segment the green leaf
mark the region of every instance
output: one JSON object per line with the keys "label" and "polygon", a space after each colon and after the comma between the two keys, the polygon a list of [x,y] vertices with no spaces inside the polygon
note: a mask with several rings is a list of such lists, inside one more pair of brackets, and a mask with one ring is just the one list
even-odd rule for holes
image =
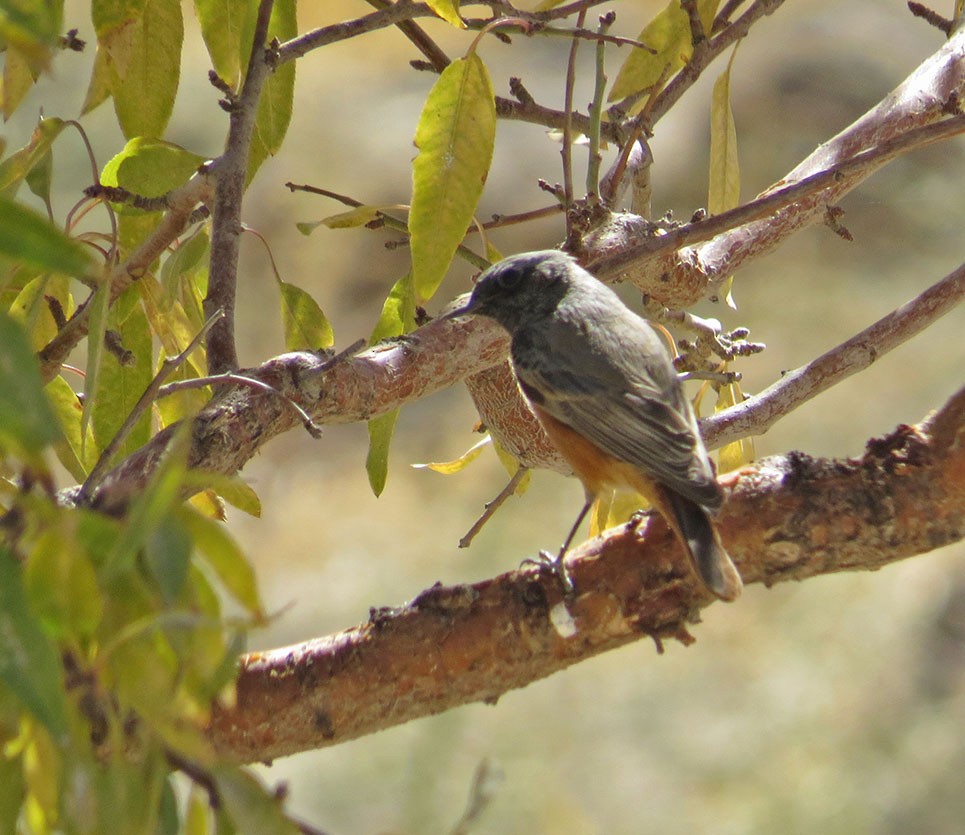
{"label": "green leaf", "polygon": [[0,164],[0,191],[9,197],[13,196],[20,184],[34,167],[44,161],[49,154],[54,141],[65,127],[65,122],[58,118],[42,118],[34,129],[28,144],[13,153]]}
{"label": "green leaf", "polygon": [[0,40],[9,51],[12,47],[20,51],[35,73],[47,67],[52,49],[56,44],[58,35],[62,32],[63,6],[62,0],[39,2],[35,0],[5,0],[0,5]]}
{"label": "green leaf", "polygon": [[242,551],[223,524],[185,507],[178,510],[178,518],[192,537],[202,559],[230,594],[255,617],[262,618],[264,612],[258,590],[254,570]]}
{"label": "green leaf", "polygon": [[[136,285],[127,290],[107,314],[108,328],[119,335],[122,348],[131,354],[132,362],[124,363],[114,353],[107,351],[102,355],[91,406],[91,425],[98,447],[102,449],[111,441],[153,378],[153,343],[147,318],[142,306],[136,302],[125,316],[125,301],[138,301],[139,289]],[[122,456],[130,454],[148,442],[151,432],[151,410],[145,410],[117,453]]]}
{"label": "green leaf", "polygon": [[[693,51],[691,30],[687,13],[681,8],[679,0],[671,0],[665,8],[656,15],[638,35],[637,40],[654,50],[654,54],[643,49],[632,49],[620,69],[608,96],[609,101],[617,101],[653,87],[666,72],[667,80],[689,61]],[[708,34],[720,0],[698,0],[698,12]]]}
{"label": "green leaf", "polygon": [[331,347],[334,342],[334,335],[330,324],[319,306],[309,294],[296,286],[283,281],[278,281],[281,298],[281,308],[286,350],[290,351],[303,350],[315,350]]}
{"label": "green leaf", "polygon": [[62,376],[57,376],[45,387],[45,391],[56,415],[65,440],[56,445],[57,456],[61,463],[79,483],[83,481],[94,462],[93,457],[94,445],[89,437],[86,444],[81,442],[81,422],[83,410],[77,394]]}
{"label": "green leaf", "polygon": [[4,120],[8,120],[14,113],[24,97],[36,81],[37,73],[25,55],[18,49],[9,44],[6,48],[2,80],[0,87],[0,107]]}
{"label": "green leaf", "polygon": [[143,0],[139,2],[114,1],[95,3],[101,14],[94,13],[99,45],[105,50],[111,90],[119,123],[125,136],[129,138],[138,136],[161,137],[171,114],[178,87],[184,29],[179,0]]}
{"label": "green leaf", "polygon": [[194,0],[195,11],[201,27],[201,32],[215,71],[221,79],[236,91],[240,88],[241,78],[247,64],[258,5],[250,0]]}
{"label": "green leaf", "polygon": [[[730,76],[737,50],[736,44],[726,69],[715,82],[712,95],[708,203],[708,210],[712,215],[731,209],[738,205],[740,198],[740,169],[737,148],[736,130],[730,100]],[[729,276],[722,286],[721,291],[728,306],[736,310],[736,304],[732,295],[733,276]]]}
{"label": "green leaf", "polygon": [[387,478],[389,450],[394,429],[400,410],[396,408],[389,412],[368,421],[369,447],[366,460],[366,469],[370,485],[376,497],[380,496],[384,489]]}
{"label": "green leaf", "polygon": [[[287,132],[292,117],[295,76],[295,61],[290,61],[276,68],[266,80],[260,99],[254,127],[248,163],[247,178],[249,183],[265,159],[279,150]],[[295,0],[275,0],[268,30],[269,39],[276,37],[282,42],[297,36]]]}
{"label": "green leaf", "polygon": [[3,546],[0,550],[0,635],[4,636],[0,644],[0,678],[25,706],[49,731],[56,740],[64,740],[68,734],[68,726],[62,668],[58,650],[45,634],[36,617],[30,610],[23,584],[20,564],[10,551]]}
{"label": "green leaf", "polygon": [[224,766],[219,766],[211,772],[220,799],[228,816],[240,835],[263,835],[268,832],[274,835],[298,835],[299,829],[282,812],[279,799],[271,792],[250,772]]}
{"label": "green leaf", "polygon": [[81,115],[85,115],[95,109],[111,96],[111,71],[109,55],[108,51],[98,44],[96,50],[92,71],[84,101],[81,110]]}
{"label": "green leaf", "polygon": [[69,291],[69,279],[65,276],[56,276],[46,273],[29,281],[17,296],[10,307],[10,313],[28,332],[32,347],[36,352],[54,338],[59,328],[50,309],[50,302],[59,303],[66,317],[70,315],[71,299]]}
{"label": "green leaf", "polygon": [[491,164],[495,135],[496,116],[492,87],[486,67],[476,53],[450,63],[429,93],[417,126],[415,142],[419,152],[413,164],[413,193],[409,220],[413,273],[416,290],[421,300],[429,299],[438,288],[474,214]]}
{"label": "green leaf", "polygon": [[[415,301],[414,284],[410,273],[397,280],[384,303],[380,318],[370,338],[370,344],[410,332],[415,326]],[[369,446],[366,462],[366,469],[370,485],[375,495],[379,496],[384,489],[387,477],[389,449],[400,409],[395,409],[368,422]]]}
{"label": "green leaf", "polygon": [[194,469],[188,473],[187,484],[191,486],[196,486],[211,490],[232,506],[256,518],[261,518],[261,506],[259,497],[253,488],[238,475],[230,476],[210,471]]}
{"label": "green leaf", "polygon": [[[106,163],[101,174],[101,181],[104,185],[124,188],[139,196],[150,197],[162,196],[184,184],[197,170],[204,161],[203,157],[192,153],[175,144],[152,138],[137,137],[128,141],[123,150]],[[122,206],[118,210],[143,214],[143,210]]]}
{"label": "green leaf", "polygon": [[95,397],[99,382],[100,370],[104,354],[104,339],[110,307],[110,283],[104,279],[99,285],[87,303],[91,312],[87,341],[87,359],[84,379],[83,406],[80,429],[82,448],[81,460],[86,460],[91,453],[87,446],[91,436],[94,440],[96,449],[100,450],[107,441],[100,441],[91,434]]}
{"label": "green leaf", "polygon": [[466,28],[466,24],[459,15],[459,0],[427,0],[427,4],[431,10],[444,20],[454,26],[462,29]]}
{"label": "green leaf", "polygon": [[93,635],[103,614],[103,601],[93,566],[78,537],[70,516],[62,515],[57,524],[52,524],[38,537],[24,571],[24,585],[33,609],[51,633],[59,638],[70,637],[86,639]]}
{"label": "green leaf", "polygon": [[166,605],[171,606],[178,602],[186,582],[192,554],[192,537],[176,516],[171,513],[163,517],[147,539],[144,551],[145,562]]}
{"label": "green leaf", "polygon": [[57,272],[72,276],[83,276],[89,274],[92,264],[87,250],[80,244],[70,238],[43,216],[5,197],[0,194],[0,255],[43,271]]}
{"label": "green leaf", "polygon": [[61,435],[57,419],[44,393],[37,361],[22,327],[6,314],[0,312],[0,443],[13,446],[29,456],[38,455],[46,446],[59,440]]}
{"label": "green leaf", "polygon": [[303,234],[307,234],[320,224],[332,229],[364,226],[379,217],[381,213],[394,206],[387,205],[362,205],[345,212],[338,213],[327,217],[315,224],[296,224]]}

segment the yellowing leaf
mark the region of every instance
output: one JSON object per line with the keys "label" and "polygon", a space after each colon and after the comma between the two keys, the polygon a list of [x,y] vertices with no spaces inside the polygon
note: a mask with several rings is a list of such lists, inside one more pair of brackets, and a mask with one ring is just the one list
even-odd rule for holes
{"label": "yellowing leaf", "polygon": [[[722,473],[737,469],[755,458],[755,449],[753,437],[747,437],[722,446],[718,453],[718,471]],[[744,397],[739,384],[735,382],[720,388],[715,409],[716,413],[743,401]]]}
{"label": "yellowing leaf", "polygon": [[395,207],[388,205],[362,205],[348,211],[329,216],[323,219],[319,223],[329,228],[348,228],[362,226],[375,220],[383,211]]}
{"label": "yellowing leaf", "polygon": [[137,136],[161,137],[171,114],[178,87],[184,29],[180,0],[144,0],[138,4],[116,4],[100,21],[95,17],[99,45],[105,49],[111,90],[119,123],[125,136],[129,138]]}
{"label": "yellowing leaf", "polygon": [[415,288],[421,301],[430,298],[438,288],[474,214],[491,164],[495,134],[496,117],[492,87],[485,64],[473,53],[451,63],[441,75],[427,97],[416,131],[415,142],[419,152],[413,164],[413,194],[409,219],[410,241]]}
{"label": "yellowing leaf", "polygon": [[24,54],[18,49],[8,44],[6,49],[2,80],[0,87],[0,107],[4,120],[8,120],[12,116],[16,109],[36,80],[37,74]]}
{"label": "yellowing leaf", "polygon": [[427,0],[427,5],[441,18],[457,28],[466,28],[466,25],[459,15],[459,4],[458,0]]}
{"label": "yellowing leaf", "polygon": [[279,280],[286,351],[315,350],[331,347],[334,342],[334,335],[330,324],[321,309],[310,294],[294,285]]}
{"label": "yellowing leaf", "polygon": [[35,166],[47,159],[54,141],[67,124],[59,118],[42,118],[33,131],[27,145],[13,153],[0,164],[0,190],[7,196],[12,197],[21,183]]}
{"label": "yellowing leaf", "polygon": [[[740,170],[737,149],[736,130],[730,100],[730,76],[737,49],[736,45],[726,69],[715,82],[712,95],[708,204],[709,214],[717,214],[737,206],[740,198]],[[732,310],[737,308],[732,294],[733,276],[729,276],[721,287],[725,302]]]}
{"label": "yellowing leaf", "polygon": [[448,475],[456,473],[461,471],[480,455],[483,450],[492,442],[492,438],[488,435],[470,448],[457,459],[447,462],[436,462],[416,464],[412,465],[415,469],[428,469],[443,474]]}
{"label": "yellowing leaf", "polygon": [[[619,71],[608,97],[608,101],[617,101],[654,86],[666,71],[668,78],[688,62],[693,51],[689,19],[678,0],[671,0],[665,8],[656,15],[638,35],[637,40],[654,50],[654,54],[641,48],[631,50]],[[719,0],[698,0],[698,11],[707,33],[712,23]]]}

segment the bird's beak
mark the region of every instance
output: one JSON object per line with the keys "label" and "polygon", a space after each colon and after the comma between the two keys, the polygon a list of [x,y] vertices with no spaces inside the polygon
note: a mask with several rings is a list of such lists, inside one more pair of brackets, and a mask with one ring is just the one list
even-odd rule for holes
{"label": "bird's beak", "polygon": [[473,301],[471,295],[467,294],[457,300],[462,303],[446,312],[438,318],[449,320],[466,316],[471,315],[475,312],[476,306]]}

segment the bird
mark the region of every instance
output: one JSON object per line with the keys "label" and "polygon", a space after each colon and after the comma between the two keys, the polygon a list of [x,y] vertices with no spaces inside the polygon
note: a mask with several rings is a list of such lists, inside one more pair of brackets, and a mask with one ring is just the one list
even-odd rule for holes
{"label": "bird", "polygon": [[723,503],[723,493],[701,437],[695,415],[665,345],[651,326],[625,305],[614,292],[561,250],[545,250],[512,255],[487,268],[477,279],[468,302],[446,314],[447,319],[471,315],[484,316],[497,322],[511,336],[510,361],[518,386],[551,441],[584,485],[585,502],[559,553],[548,560],[568,591],[573,590],[563,559],[589,509],[601,492],[627,488],[641,495],[667,520],[705,588],[724,601],[736,600],[742,589],[741,579],[722,542],[713,518]]}

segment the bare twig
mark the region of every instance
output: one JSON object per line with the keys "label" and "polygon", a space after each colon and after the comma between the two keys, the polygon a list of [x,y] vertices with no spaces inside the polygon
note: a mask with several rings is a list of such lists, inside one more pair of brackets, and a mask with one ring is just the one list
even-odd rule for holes
{"label": "bare twig", "polygon": [[[566,66],[564,96],[564,121],[561,152],[564,195],[564,208],[567,214],[566,224],[567,230],[567,245],[575,243],[572,237],[574,232],[570,219],[570,213],[574,199],[572,169],[572,151],[573,135],[572,122],[576,64],[579,41],[575,39],[571,43]],[[582,27],[585,21],[586,11],[584,10],[579,13],[576,26]]]}
{"label": "bare twig", "polygon": [[521,465],[517,469],[506,485],[495,498],[485,504],[484,512],[458,542],[458,548],[468,548],[475,537],[502,505],[516,490],[529,468]]}
{"label": "bare twig", "polygon": [[715,448],[747,436],[763,434],[778,420],[825,390],[869,366],[883,355],[921,332],[942,316],[954,309],[965,300],[965,263],[917,297],[893,311],[864,330],[804,366],[783,375],[781,379],[760,393],[714,415],[700,421],[702,435],[710,448]]}
{"label": "bare twig", "polygon": [[921,3],[915,2],[907,2],[908,10],[915,16],[921,18],[941,31],[947,36],[951,34],[953,26],[953,20],[944,17],[935,11]]}
{"label": "bare twig", "polygon": [[241,214],[251,141],[262,88],[270,70],[265,51],[273,0],[260,0],[250,56],[241,92],[230,108],[229,129],[225,152],[212,166],[216,179],[213,215],[208,289],[204,304],[205,315],[210,317],[216,309],[225,313],[212,329],[208,337],[207,352],[210,371],[219,373],[236,369],[238,364],[234,327],[240,236],[242,231]]}

